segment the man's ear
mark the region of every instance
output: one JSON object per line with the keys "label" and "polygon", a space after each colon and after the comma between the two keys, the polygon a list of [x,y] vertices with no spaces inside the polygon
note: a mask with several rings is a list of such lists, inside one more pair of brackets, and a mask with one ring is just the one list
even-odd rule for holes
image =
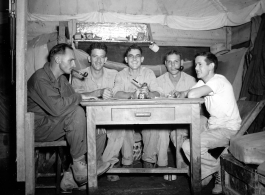
{"label": "man's ear", "polygon": [[210,63],[210,67],[213,72],[214,70],[215,65],[212,61],[212,63]]}
{"label": "man's ear", "polygon": [[128,63],[128,59],[129,58],[125,57],[125,62]]}
{"label": "man's ear", "polygon": [[144,56],[142,56],[141,58],[141,62],[142,64],[144,60]]}
{"label": "man's ear", "polygon": [[107,57],[105,57],[104,63],[108,62],[107,61]]}
{"label": "man's ear", "polygon": [[91,63],[91,58],[89,54],[87,58],[89,60],[87,61]]}
{"label": "man's ear", "polygon": [[54,58],[56,63],[59,64],[61,63],[61,59],[59,55],[56,55],[55,58]]}

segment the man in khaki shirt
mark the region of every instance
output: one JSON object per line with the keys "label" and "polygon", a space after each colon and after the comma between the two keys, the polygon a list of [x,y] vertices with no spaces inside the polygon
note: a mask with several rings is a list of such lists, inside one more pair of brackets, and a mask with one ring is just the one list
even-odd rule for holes
{"label": "man in khaki shirt", "polygon": [[[117,72],[116,70],[110,69],[105,68],[104,65],[107,60],[107,46],[103,43],[97,42],[90,45],[89,52],[88,60],[91,64],[91,66],[79,71],[82,73],[88,72],[88,76],[83,79],[77,77],[73,77],[72,84],[73,87],[76,92],[81,93],[85,92],[92,97],[107,99],[113,98],[112,88],[114,87],[114,82]],[[118,156],[121,143],[116,146],[117,136],[119,135],[111,136],[112,131],[111,130],[107,132],[108,136],[108,143],[105,151],[101,159],[106,162],[110,160],[118,161]],[[102,128],[100,130],[98,127],[97,142],[98,142],[97,149],[97,156],[101,157],[105,147],[106,137],[106,130]]]}
{"label": "man in khaki shirt", "polygon": [[[134,44],[127,49],[125,56],[125,60],[129,67],[124,69],[117,74],[115,81],[115,85],[113,89],[113,93],[115,98],[126,99],[137,99],[140,92],[145,94],[147,98],[152,98],[159,97],[162,90],[158,85],[156,79],[155,75],[153,71],[147,68],[142,67],[141,65],[145,57],[142,54],[142,49],[138,45]],[[124,167],[132,167],[133,159],[133,152],[134,138],[135,134],[134,130],[126,130],[124,140],[122,147],[122,163]],[[150,135],[149,130],[144,130],[142,131],[144,147],[143,152],[143,161],[146,154],[152,153],[148,140],[154,139]],[[147,84],[147,88],[143,89],[138,89],[140,88],[133,84],[133,79],[142,84],[145,83]]]}
{"label": "man in khaki shirt", "polygon": [[[194,86],[196,82],[195,78],[189,75],[182,71],[183,69],[183,61],[181,58],[181,54],[175,50],[171,50],[166,54],[165,59],[165,65],[168,71],[164,74],[157,78],[158,85],[163,89],[163,96],[170,98],[174,98],[175,92],[180,91],[185,91],[189,89]],[[168,164],[168,160],[167,151],[169,144],[169,134],[171,139],[176,147],[176,130],[166,130],[158,130],[159,132],[157,134],[158,136],[156,140],[152,140],[158,145],[157,156],[158,160],[157,162],[158,166],[162,167],[166,167]],[[185,129],[182,130],[178,129],[178,130],[187,135],[187,130]],[[155,163],[155,159],[153,159],[154,164]]]}

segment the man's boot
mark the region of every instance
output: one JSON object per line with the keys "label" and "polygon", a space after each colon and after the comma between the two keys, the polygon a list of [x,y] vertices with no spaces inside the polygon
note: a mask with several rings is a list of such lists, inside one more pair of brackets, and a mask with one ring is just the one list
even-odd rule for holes
{"label": "man's boot", "polygon": [[143,163],[143,167],[146,168],[154,168],[154,164],[149,162],[144,161]]}
{"label": "man's boot", "polygon": [[212,194],[221,194],[222,192],[221,177],[221,171],[219,171],[214,174],[215,178],[215,186],[212,191]]}
{"label": "man's boot", "polygon": [[[85,158],[80,159],[82,160],[77,161],[73,160],[73,165],[71,167],[73,174],[75,180],[79,186],[84,185],[86,182],[87,184],[87,164],[85,162]],[[109,169],[111,164],[108,162],[104,162],[100,160],[98,160],[97,163],[97,174],[98,176],[103,174],[104,173]]]}
{"label": "man's boot", "polygon": [[74,180],[73,175],[71,170],[67,171],[65,171],[63,175],[63,177],[60,183],[61,193],[72,193],[72,190],[75,189],[83,191],[86,190],[86,185],[85,185],[78,187],[77,183]]}

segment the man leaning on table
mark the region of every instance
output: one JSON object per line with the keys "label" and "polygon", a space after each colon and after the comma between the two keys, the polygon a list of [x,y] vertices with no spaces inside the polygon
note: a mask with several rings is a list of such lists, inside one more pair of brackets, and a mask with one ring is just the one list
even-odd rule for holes
{"label": "man leaning on table", "polygon": [[[80,93],[87,92],[90,96],[104,99],[108,99],[113,98],[112,88],[114,87],[114,82],[117,72],[116,70],[110,69],[103,67],[107,60],[107,46],[103,43],[99,42],[95,42],[90,45],[89,49],[89,53],[88,60],[91,64],[91,66],[79,71],[83,73],[87,71],[88,75],[83,81],[77,78],[78,77],[73,77],[72,85],[76,92]],[[108,141],[105,149],[106,129],[97,129],[98,133],[97,134],[97,143],[97,157],[102,157],[103,162],[110,162],[114,164],[118,162],[118,157],[122,142],[123,138],[123,133],[119,130],[116,131],[108,127],[107,133]],[[116,175],[107,175],[107,179],[110,181],[116,181],[120,178]]]}
{"label": "man leaning on table", "polygon": [[[175,96],[178,98],[204,98],[206,108],[210,115],[209,120],[200,120],[203,121],[207,121],[207,123],[201,125],[201,167],[202,185],[206,185],[210,182],[213,174],[215,177],[215,186],[211,193],[218,194],[222,193],[222,187],[220,181],[220,160],[213,157],[208,151],[210,149],[228,146],[230,138],[237,133],[241,125],[241,119],[239,113],[232,86],[228,80],[224,76],[215,73],[218,66],[218,60],[216,56],[209,52],[203,52],[196,55],[195,62],[195,68],[197,76],[199,80],[192,89],[180,92],[175,92]],[[182,147],[187,158],[190,160],[190,142],[188,138],[183,144]]]}
{"label": "man leaning on table", "polygon": [[[115,85],[113,89],[114,97],[122,99],[139,99],[139,93],[145,94],[146,98],[152,98],[159,97],[162,90],[158,85],[156,79],[155,75],[153,71],[147,68],[141,66],[144,59],[142,48],[135,44],[130,46],[127,50],[125,54],[125,60],[129,67],[124,69],[117,74],[115,81]],[[134,138],[135,134],[134,130],[126,130],[124,140],[122,147],[122,161],[123,167],[133,167],[133,152]],[[144,146],[142,158],[145,162],[146,155],[147,157],[151,151],[152,146],[149,144],[149,140],[154,139],[151,137],[150,130],[143,130],[142,133]],[[137,87],[134,83],[135,81],[140,84],[146,83],[147,87],[142,88]],[[144,167],[147,168],[146,163],[144,163]]]}
{"label": "man leaning on table", "polygon": [[[80,102],[88,97],[88,94],[84,93],[76,93],[64,75],[65,74],[70,74],[75,65],[75,58],[73,48],[67,44],[63,43],[55,46],[49,51],[48,62],[44,66],[44,67],[36,71],[30,78],[27,83],[27,90],[28,112],[33,112],[35,115],[34,125],[35,133],[35,141],[53,141],[66,138],[67,142],[70,147],[70,152],[73,159],[73,163],[71,167],[75,180],[80,186],[87,183],[87,165],[85,155],[87,151],[86,128],[86,121],[84,109],[79,106]],[[101,161],[97,161],[97,174],[99,175],[105,172],[110,167],[110,163]]]}

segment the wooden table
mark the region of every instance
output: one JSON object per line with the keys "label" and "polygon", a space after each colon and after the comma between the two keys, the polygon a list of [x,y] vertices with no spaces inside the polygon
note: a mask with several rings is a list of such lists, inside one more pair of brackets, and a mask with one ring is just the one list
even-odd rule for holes
{"label": "wooden table", "polygon": [[[98,188],[97,182],[96,153],[96,125],[122,125],[145,124],[190,124],[191,154],[191,190],[194,195],[201,194],[201,164],[200,147],[201,149],[200,140],[200,105],[205,101],[202,99],[150,99],[148,100],[112,100],[84,101],[80,103],[86,107],[87,119],[87,142],[88,150],[87,148],[88,176],[88,184],[90,192]],[[118,168],[108,171],[111,173],[116,173],[120,172],[125,173],[136,173],[140,172],[151,173],[156,173],[160,172],[159,169],[148,169],[140,168],[136,169],[132,168],[130,169],[120,168],[118,172]],[[165,173],[183,173],[188,172],[188,170],[178,169],[171,169],[163,169]]]}

